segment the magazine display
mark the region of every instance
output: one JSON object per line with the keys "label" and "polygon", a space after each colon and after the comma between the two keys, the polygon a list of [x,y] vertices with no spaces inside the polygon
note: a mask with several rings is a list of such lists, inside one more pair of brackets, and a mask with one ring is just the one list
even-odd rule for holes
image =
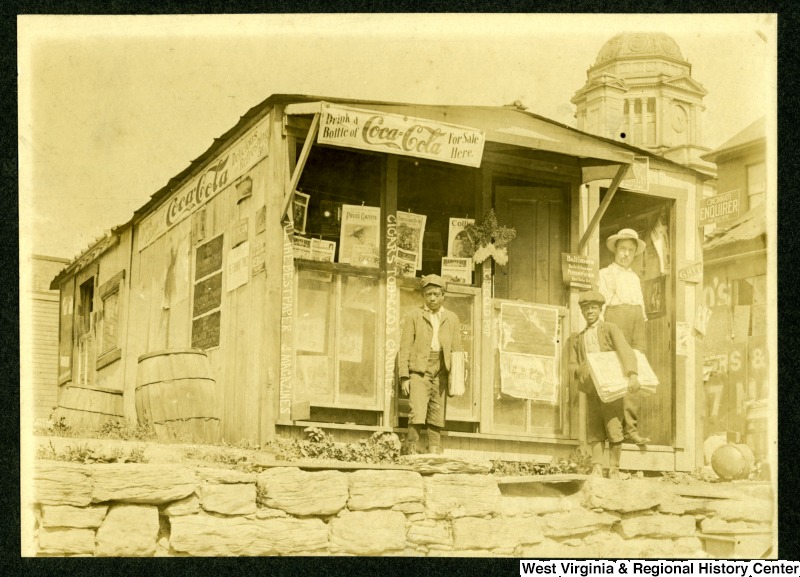
{"label": "magazine display", "polygon": [[416,255],[415,270],[420,270],[422,267],[422,257],[424,234],[427,216],[408,212],[397,212],[397,245],[399,249],[408,253],[413,253]]}
{"label": "magazine display", "polygon": [[342,216],[340,240],[339,262],[349,264],[353,261],[354,250],[360,246],[368,246],[378,252],[380,245],[380,207],[350,205],[344,204],[342,208]]}
{"label": "magazine display", "polygon": [[472,263],[472,259],[466,258],[442,257],[441,276],[445,281],[460,284],[472,284],[472,274],[473,268]]}
{"label": "magazine display", "polygon": [[475,219],[467,218],[449,218],[449,224],[447,254],[448,257],[464,258],[472,258],[475,248],[471,239],[464,229],[468,226],[475,223]]}

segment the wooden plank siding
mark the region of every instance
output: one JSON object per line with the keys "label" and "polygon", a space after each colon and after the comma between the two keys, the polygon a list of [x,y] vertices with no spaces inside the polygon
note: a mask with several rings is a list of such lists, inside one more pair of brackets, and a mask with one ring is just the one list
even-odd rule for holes
{"label": "wooden plank siding", "polygon": [[32,340],[30,352],[31,373],[32,381],[29,385],[33,394],[33,419],[47,419],[57,403],[57,385],[59,306],[57,291],[52,291],[56,294],[39,295],[35,294],[31,300],[31,324],[30,328]]}

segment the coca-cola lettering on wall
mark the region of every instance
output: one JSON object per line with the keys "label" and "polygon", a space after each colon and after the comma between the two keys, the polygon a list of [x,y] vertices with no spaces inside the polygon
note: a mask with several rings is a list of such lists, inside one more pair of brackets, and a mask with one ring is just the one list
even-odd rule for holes
{"label": "coca-cola lettering on wall", "polygon": [[229,157],[225,156],[200,176],[194,187],[173,198],[168,204],[166,215],[166,224],[170,227],[180,221],[186,215],[215,195],[217,191],[224,187],[228,181],[227,165]]}
{"label": "coca-cola lettering on wall", "polygon": [[325,104],[322,113],[318,142],[366,150],[381,151],[402,155],[431,159],[474,167],[480,166],[485,139],[483,131],[430,120],[399,115]]}
{"label": "coca-cola lettering on wall", "polygon": [[268,154],[269,128],[269,116],[267,116],[229,147],[198,175],[170,196],[169,200],[139,223],[138,234],[139,250],[143,250],[173,226],[180,222],[237,179]]}

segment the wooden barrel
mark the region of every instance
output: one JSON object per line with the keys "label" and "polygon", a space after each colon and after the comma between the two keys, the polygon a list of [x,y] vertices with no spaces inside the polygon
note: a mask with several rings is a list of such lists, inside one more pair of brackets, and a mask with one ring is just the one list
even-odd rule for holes
{"label": "wooden barrel", "polygon": [[209,361],[205,352],[197,349],[170,349],[146,354],[139,357],[135,395],[137,418],[140,424],[151,426],[158,438],[185,442],[214,443],[219,440],[220,424],[215,399],[215,381],[211,376]]}
{"label": "wooden barrel", "polygon": [[754,457],[750,448],[744,444],[726,444],[717,448],[712,455],[711,464],[712,468],[717,475],[724,480],[741,479],[747,479],[754,465]]}
{"label": "wooden barrel", "polygon": [[57,407],[53,414],[53,420],[58,421],[63,417],[65,423],[76,431],[96,431],[107,421],[123,419],[123,392],[76,386],[68,383],[60,387],[58,397]]}

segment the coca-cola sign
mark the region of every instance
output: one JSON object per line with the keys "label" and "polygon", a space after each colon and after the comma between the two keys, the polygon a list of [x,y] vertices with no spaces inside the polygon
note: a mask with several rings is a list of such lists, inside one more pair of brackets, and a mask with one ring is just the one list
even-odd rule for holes
{"label": "coca-cola sign", "polygon": [[341,106],[325,103],[322,108],[318,141],[320,143],[429,159],[479,168],[481,162],[485,139],[483,131],[471,128],[418,118]]}
{"label": "coca-cola sign", "polygon": [[143,250],[168,230],[183,220],[236,180],[259,161],[268,155],[269,116],[267,116],[212,161],[204,170],[176,192],[154,212],[145,218],[139,225],[139,250]]}

